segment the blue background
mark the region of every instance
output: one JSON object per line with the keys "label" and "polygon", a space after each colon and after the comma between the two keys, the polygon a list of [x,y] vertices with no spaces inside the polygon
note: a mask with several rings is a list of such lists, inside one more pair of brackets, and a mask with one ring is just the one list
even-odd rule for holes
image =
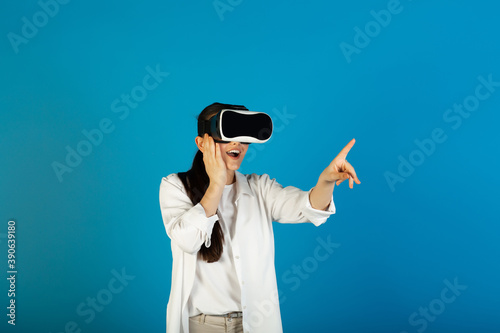
{"label": "blue background", "polygon": [[[319,174],[353,136],[358,141],[347,157],[363,182],[352,190],[344,183],[333,191],[338,212],[324,226],[275,224],[277,278],[282,298],[281,307],[284,332],[500,332],[500,301],[498,171],[500,165],[498,132],[500,87],[480,88],[482,95],[490,93],[462,123],[446,121],[446,111],[475,93],[481,78],[500,81],[499,5],[493,2],[401,0],[396,12],[380,26],[372,15],[392,6],[392,1],[219,1],[227,7],[217,10],[212,1],[187,2],[183,1],[73,1],[60,5],[44,23],[41,4],[33,0],[7,3],[1,12],[0,147],[0,256],[1,332],[61,332],[73,320],[82,332],[164,332],[171,273],[170,239],[166,236],[157,199],[161,177],[188,169],[195,152],[196,115],[211,102],[235,103],[272,115],[277,130],[265,146],[252,145],[240,171],[247,173],[267,173],[284,185],[294,185],[306,190],[314,186]],[[17,236],[16,327],[7,324],[7,221],[15,218]],[[94,130],[107,117],[114,128],[73,168],[58,179],[52,163],[66,164],[67,146],[74,150],[86,138],[82,132]],[[78,315],[75,309],[89,297],[104,296],[115,270],[135,277],[93,317]],[[138,93],[149,68],[169,73],[133,108],[116,113],[111,104],[123,94]],[[340,244],[327,260],[319,262],[313,258],[319,238]],[[432,139],[431,132],[440,128],[447,139],[424,154],[414,141]],[[41,27],[21,44],[10,42],[14,33],[22,38],[23,16],[31,23],[35,18]],[[442,290],[455,280],[465,288],[449,305],[440,301]],[[419,164],[391,186],[387,174],[400,176],[401,159]],[[431,304],[438,314],[428,320],[417,312]],[[294,266],[306,268],[310,273],[288,280]],[[357,46],[357,51],[346,56],[341,45]],[[369,35],[355,37],[367,28]]]}

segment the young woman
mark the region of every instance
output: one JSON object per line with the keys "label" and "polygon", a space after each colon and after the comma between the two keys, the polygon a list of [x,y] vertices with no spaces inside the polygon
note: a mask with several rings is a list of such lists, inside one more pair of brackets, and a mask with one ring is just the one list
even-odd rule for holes
{"label": "young woman", "polygon": [[[348,179],[351,189],[354,182],[361,184],[353,168],[345,159],[355,140],[351,140],[320,175],[316,186],[307,192],[292,186],[283,187],[267,175],[243,175],[238,171],[249,145],[240,142],[216,143],[210,135],[199,132],[195,140],[198,149],[190,170],[184,173],[172,174],[162,179],[160,187],[160,203],[162,216],[166,231],[171,240],[173,260],[171,292],[167,308],[167,333],[228,332],[273,333],[282,331],[274,259],[274,242],[272,221],[283,223],[296,223],[311,222],[317,226],[325,222],[335,211],[333,200],[333,187]],[[223,109],[247,110],[244,106],[215,103],[202,110],[197,122],[208,120]]]}

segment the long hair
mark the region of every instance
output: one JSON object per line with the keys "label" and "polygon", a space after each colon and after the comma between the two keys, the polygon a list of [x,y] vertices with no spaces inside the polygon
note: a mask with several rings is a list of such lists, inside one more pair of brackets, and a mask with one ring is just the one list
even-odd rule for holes
{"label": "long hair", "polygon": [[[198,204],[203,197],[208,187],[210,180],[205,168],[203,160],[203,154],[199,149],[196,153],[190,171],[178,173],[178,174],[183,184],[190,199],[194,205]],[[204,243],[199,250],[202,259],[209,263],[217,262],[221,257],[223,250],[224,234],[218,220],[217,220],[213,228],[211,236],[211,243],[210,247],[206,247]],[[205,108],[199,115],[197,119],[198,122],[208,120],[220,111],[224,109],[228,109],[249,110],[245,107],[240,105],[236,105],[217,103],[213,103]],[[198,132],[198,136],[203,137],[203,133]]]}

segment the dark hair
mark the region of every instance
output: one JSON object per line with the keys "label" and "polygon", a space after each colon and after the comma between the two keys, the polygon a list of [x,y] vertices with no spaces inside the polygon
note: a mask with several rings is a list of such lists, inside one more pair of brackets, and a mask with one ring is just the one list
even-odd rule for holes
{"label": "dark hair", "polygon": [[[203,160],[203,154],[199,149],[196,153],[190,170],[178,174],[183,184],[190,199],[194,205],[198,204],[203,197],[208,187],[210,180],[205,168]],[[213,228],[211,236],[211,245],[207,248],[204,243],[200,248],[199,253],[203,259],[209,263],[216,262],[220,259],[223,249],[224,235],[221,227],[219,221],[216,221]],[[204,120],[208,120],[224,109],[228,109],[249,110],[245,107],[240,105],[235,105],[218,103],[214,103],[204,108],[197,118],[198,122]],[[204,133],[198,132],[198,136],[203,136]]]}

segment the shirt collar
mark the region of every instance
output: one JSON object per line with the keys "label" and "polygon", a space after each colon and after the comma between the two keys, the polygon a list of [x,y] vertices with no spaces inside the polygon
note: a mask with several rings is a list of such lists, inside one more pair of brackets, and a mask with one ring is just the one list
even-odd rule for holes
{"label": "shirt collar", "polygon": [[237,171],[235,171],[236,179],[236,186],[237,192],[236,202],[240,197],[241,195],[246,194],[247,194],[253,197],[254,195],[249,185],[247,177],[241,173]]}

